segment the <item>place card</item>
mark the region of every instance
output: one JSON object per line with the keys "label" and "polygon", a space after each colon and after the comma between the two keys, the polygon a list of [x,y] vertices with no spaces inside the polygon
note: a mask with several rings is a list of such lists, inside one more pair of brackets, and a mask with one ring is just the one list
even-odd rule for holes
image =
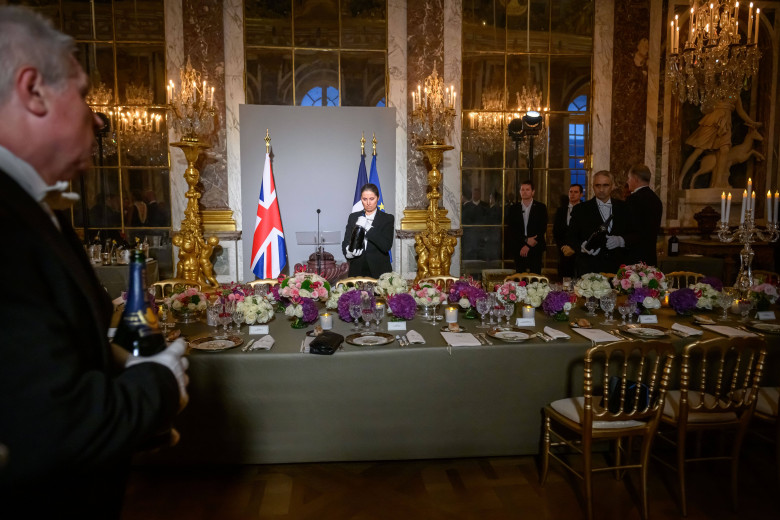
{"label": "place card", "polygon": [[645,324],[657,324],[658,322],[658,317],[655,315],[639,315],[638,318],[638,323]]}
{"label": "place card", "polygon": [[774,320],[776,319],[774,311],[758,311],[755,317],[759,320]]}
{"label": "place card", "polygon": [[516,321],[516,326],[521,327],[523,326],[528,327],[528,326],[533,327],[535,326],[535,319],[536,318],[533,317],[529,318],[517,318]]}
{"label": "place card", "polygon": [[248,327],[248,335],[265,335],[269,334],[269,325],[252,325]]}
{"label": "place card", "polygon": [[388,321],[387,324],[387,330],[390,331],[406,331],[407,327],[406,326],[406,322],[405,320],[403,321]]}

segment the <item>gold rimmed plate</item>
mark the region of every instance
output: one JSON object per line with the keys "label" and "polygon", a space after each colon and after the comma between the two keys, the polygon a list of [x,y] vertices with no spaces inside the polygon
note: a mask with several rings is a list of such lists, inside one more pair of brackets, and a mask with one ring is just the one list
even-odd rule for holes
{"label": "gold rimmed plate", "polygon": [[645,324],[628,324],[620,327],[620,330],[635,336],[647,339],[666,337],[670,334],[670,330],[667,328],[659,325]]}
{"label": "gold rimmed plate", "polygon": [[222,351],[237,347],[243,343],[243,339],[238,336],[230,335],[225,338],[216,338],[212,336],[206,336],[194,339],[188,343],[190,348],[203,351],[216,352]]}
{"label": "gold rimmed plate", "polygon": [[448,325],[446,325],[440,328],[441,332],[452,332],[456,333],[467,332],[467,328],[459,325],[457,329],[450,329]]}
{"label": "gold rimmed plate", "polygon": [[535,333],[527,329],[523,329],[512,326],[505,326],[501,327],[493,327],[486,333],[491,337],[509,343],[518,343],[523,342],[532,337]]}
{"label": "gold rimmed plate", "polygon": [[762,322],[753,322],[748,325],[749,329],[763,333],[774,334],[780,334],[780,324],[776,323],[772,323]]}
{"label": "gold rimmed plate", "polygon": [[346,337],[346,342],[353,345],[362,346],[377,346],[389,344],[395,341],[395,337],[389,334],[381,332],[364,332],[362,333],[358,333],[352,334]]}
{"label": "gold rimmed plate", "polygon": [[592,328],[592,325],[589,320],[583,320],[577,320],[584,322],[581,324],[576,321],[573,321],[569,323],[570,327],[575,328],[581,328],[588,329]]}

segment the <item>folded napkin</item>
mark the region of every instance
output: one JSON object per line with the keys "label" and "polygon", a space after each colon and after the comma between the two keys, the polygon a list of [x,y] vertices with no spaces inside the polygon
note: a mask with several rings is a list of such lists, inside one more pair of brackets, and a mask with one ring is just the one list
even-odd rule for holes
{"label": "folded napkin", "polygon": [[310,344],[314,339],[314,337],[310,337],[308,336],[306,337],[305,337],[301,344],[300,352],[303,353],[309,353],[310,349]]}
{"label": "folded napkin", "polygon": [[274,338],[270,335],[266,335],[253,343],[249,349],[250,351],[259,350],[270,350],[273,346],[275,342]]}
{"label": "folded napkin", "polygon": [[746,331],[727,326],[719,325],[702,325],[702,327],[722,335],[729,337],[749,337],[756,336],[756,334]]}
{"label": "folded napkin", "polygon": [[686,326],[678,323],[674,323],[671,327],[672,330],[680,332],[688,336],[697,336],[703,334],[702,330],[691,327]]}
{"label": "folded napkin", "polygon": [[578,328],[574,330],[579,334],[596,343],[618,341],[622,339],[620,338],[600,329],[590,329]]}
{"label": "folded napkin", "polygon": [[545,325],[543,330],[545,334],[549,335],[554,339],[570,339],[570,336],[563,332]]}
{"label": "folded napkin", "polygon": [[421,334],[414,330],[409,330],[406,334],[408,340],[410,344],[425,344],[425,341]]}
{"label": "folded napkin", "polygon": [[449,346],[479,346],[482,344],[473,334],[469,333],[463,333],[441,332],[442,337],[443,337]]}

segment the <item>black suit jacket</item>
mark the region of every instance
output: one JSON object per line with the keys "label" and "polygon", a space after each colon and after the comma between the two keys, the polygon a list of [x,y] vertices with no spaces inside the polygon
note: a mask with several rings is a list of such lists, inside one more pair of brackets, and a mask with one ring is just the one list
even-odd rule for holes
{"label": "black suit jacket", "polygon": [[560,249],[567,244],[566,238],[568,233],[569,225],[567,222],[568,208],[568,201],[556,210],[553,226],[553,236],[559,255],[559,265],[558,269],[560,277],[566,276],[570,277],[574,275],[575,267],[576,255],[565,257]]}
{"label": "black suit jacket", "polygon": [[631,215],[631,227],[626,237],[627,263],[637,263],[641,261],[653,266],[657,265],[657,259],[656,244],[661,225],[663,205],[659,197],[648,187],[643,187],[634,192],[626,199]]}
{"label": "black suit jacket", "polygon": [[[519,271],[527,269],[536,273],[541,273],[542,256],[546,247],[545,235],[547,228],[547,210],[546,205],[533,199],[530,209],[527,228],[524,224],[522,203],[514,204],[511,209],[508,225],[513,242],[512,246],[516,269]],[[528,256],[524,259],[520,255],[520,251],[529,237],[536,236],[537,243],[529,250]]]}
{"label": "black suit jacket", "polygon": [[178,410],[179,394],[175,378],[168,368],[155,363],[143,363],[124,370],[115,367],[106,335],[112,310],[110,300],[97,279],[80,242],[64,216],[58,218],[63,231],[59,231],[42,208],[14,181],[0,170],[0,234],[6,246],[0,258],[0,272],[5,274],[4,295],[0,300],[3,328],[0,337],[0,441],[9,448],[8,465],[0,469],[0,518],[44,518],[56,513],[58,517],[118,518],[129,460],[134,449],[169,424]]}
{"label": "black suit jacket", "polygon": [[[367,243],[366,248],[362,255],[349,260],[349,276],[364,276],[377,278],[382,274],[392,271],[389,253],[393,245],[394,227],[394,216],[388,213],[377,210],[371,227],[366,234]],[[344,239],[342,243],[342,251],[346,256],[346,250],[349,246],[352,230],[355,226],[358,218],[365,215],[364,211],[350,213],[346,227]]]}
{"label": "black suit jacket", "polygon": [[[602,247],[598,255],[592,256],[581,252],[581,246],[603,222],[597,203],[596,197],[575,206],[572,211],[566,242],[576,253],[576,272],[577,276],[592,272],[607,272],[614,273],[625,261],[625,248],[621,247],[612,250]],[[630,215],[626,203],[620,200],[612,199],[612,229],[608,235],[626,237],[630,223]]]}

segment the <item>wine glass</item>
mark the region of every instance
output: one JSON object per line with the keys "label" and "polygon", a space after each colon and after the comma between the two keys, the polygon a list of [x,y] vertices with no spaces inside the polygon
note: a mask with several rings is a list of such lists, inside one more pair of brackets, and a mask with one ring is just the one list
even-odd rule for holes
{"label": "wine glass", "polygon": [[596,316],[596,309],[599,305],[599,300],[595,297],[589,297],[586,301],[585,305],[588,310],[587,316]]}
{"label": "wine glass", "polygon": [[513,302],[508,302],[504,304],[504,317],[505,315],[507,321],[507,325],[510,325],[510,321],[511,317],[514,313],[515,305]]}
{"label": "wine glass", "polygon": [[245,315],[244,311],[242,310],[235,309],[232,314],[232,320],[235,325],[236,333],[239,334],[240,332],[240,326],[244,319]]}
{"label": "wine glass", "polygon": [[385,305],[381,305],[377,304],[379,305],[375,305],[374,312],[374,318],[376,325],[376,329],[378,332],[380,323],[384,316],[385,312]]}
{"label": "wine glass", "polygon": [[610,291],[605,295],[601,297],[599,301],[601,309],[605,312],[605,317],[606,319],[602,322],[605,324],[610,324],[615,323],[611,315],[614,310],[616,301],[616,295],[614,291]]}
{"label": "wine glass", "polygon": [[214,335],[216,336],[218,332],[218,328],[220,324],[220,315],[222,312],[222,305],[218,303],[213,303],[207,307],[207,318],[209,323],[213,323],[215,327]]}
{"label": "wine glass", "polygon": [[373,318],[374,308],[374,304],[369,297],[367,292],[361,292],[361,301],[360,305],[361,311],[361,315],[364,321],[367,330],[371,330],[371,321]]}
{"label": "wine glass", "polygon": [[362,313],[361,304],[358,302],[352,302],[349,306],[349,313],[353,320],[354,326],[351,330],[354,331],[360,331],[359,319]]}
{"label": "wine glass", "polygon": [[485,316],[490,309],[490,303],[488,299],[483,297],[476,301],[476,307],[477,311],[481,316],[481,324],[476,327],[478,328],[490,328],[490,325],[485,324]]}
{"label": "wine glass", "polygon": [[629,319],[629,323],[632,323],[637,309],[637,302],[633,301],[628,302],[629,308],[629,313],[628,315]]}
{"label": "wine glass", "polygon": [[437,310],[439,303],[439,299],[434,299],[436,300],[433,300],[431,305],[432,311],[432,326],[436,326],[439,316],[437,314]]}
{"label": "wine glass", "polygon": [[490,320],[488,324],[493,325],[495,324],[494,318],[496,314],[496,308],[499,304],[499,301],[495,293],[491,293],[488,295]]}
{"label": "wine glass", "polygon": [[169,314],[168,309],[166,305],[160,305],[160,327],[162,328],[164,336],[167,336],[168,329],[170,325],[168,321]]}
{"label": "wine glass", "polygon": [[224,336],[227,337],[228,333],[232,331],[230,324],[232,323],[232,316],[234,309],[234,305],[231,305],[231,302],[226,302],[223,306],[222,311],[220,315],[220,322],[222,323]]}
{"label": "wine glass", "polygon": [[630,311],[630,307],[627,302],[625,302],[619,305],[618,306],[618,311],[620,314],[622,319],[621,324],[621,325],[625,325],[627,324],[626,317],[629,313]]}
{"label": "wine glass", "polygon": [[731,306],[734,300],[734,289],[730,287],[724,287],[717,299],[718,306],[722,308],[723,312],[722,316],[717,321],[729,321],[728,310]]}

